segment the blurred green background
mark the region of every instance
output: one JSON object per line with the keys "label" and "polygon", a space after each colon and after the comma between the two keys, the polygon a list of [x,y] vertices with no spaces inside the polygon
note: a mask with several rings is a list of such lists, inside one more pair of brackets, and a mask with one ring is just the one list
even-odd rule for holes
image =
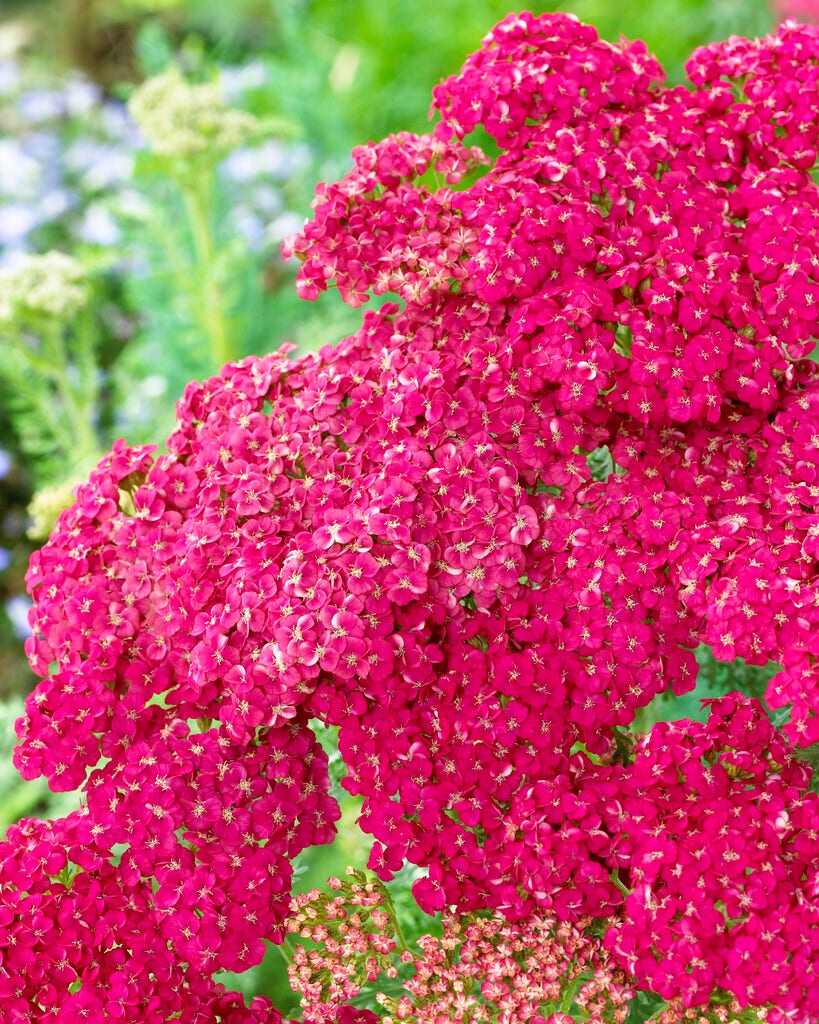
{"label": "blurred green background", "polygon": [[[138,443],[166,436],[176,399],[189,379],[216,371],[202,326],[195,317],[196,291],[186,294],[186,272],[197,260],[195,241],[185,223],[182,195],[144,154],[123,103],[136,84],[174,65],[194,81],[219,81],[229,101],[263,119],[277,117],[288,130],[230,156],[217,173],[210,227],[219,258],[210,271],[221,282],[237,355],[265,351],[291,340],[303,349],[333,342],[355,329],[361,314],[344,308],[334,293],[309,306],[295,300],[294,269],[282,263],[277,249],[283,235],[301,226],[317,181],[343,175],[353,146],[397,130],[425,131],[432,86],[456,70],[493,24],[515,8],[496,0],[109,0],[0,0],[0,269],[27,254],[55,247],[76,255],[89,270],[95,291],[91,309],[95,381],[89,410],[100,452],[118,435]],[[12,725],[33,682],[21,654],[26,628],[25,568],[31,551],[29,501],[43,486],[69,484],[88,468],[70,464],[53,439],[38,436],[35,417],[42,381],[15,378],[3,368],[3,346],[9,344],[0,333],[0,833],[22,814],[59,812],[66,800],[52,798],[42,786],[20,784],[10,766]],[[534,3],[530,10],[571,10],[609,39],[642,38],[661,59],[672,82],[683,81],[685,60],[696,46],[734,34],[755,36],[773,28],[778,14],[766,0],[620,0],[577,0],[566,4]],[[332,850],[316,851],[300,866],[299,889],[311,886],[365,858],[366,840],[348,826]],[[697,713],[697,698],[730,690],[737,682],[703,658],[703,687],[682,707],[658,706],[655,717]],[[286,1008],[289,995],[275,953],[262,968],[234,982],[248,991],[269,991]],[[344,805],[346,825],[353,824],[357,807],[348,798]]]}

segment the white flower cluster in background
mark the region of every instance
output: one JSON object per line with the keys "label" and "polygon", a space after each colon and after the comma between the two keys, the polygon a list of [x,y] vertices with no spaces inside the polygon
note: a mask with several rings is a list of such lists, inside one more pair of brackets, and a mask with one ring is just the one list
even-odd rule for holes
{"label": "white flower cluster in background", "polygon": [[186,82],[178,70],[172,69],[149,79],[134,91],[129,99],[128,108],[145,139],[157,155],[179,160],[195,160],[201,158],[217,161],[256,135],[259,129],[259,121],[252,114],[227,106],[218,85],[214,83],[192,84]]}
{"label": "white flower cluster in background", "polygon": [[16,265],[0,269],[0,324],[16,322],[22,319],[49,318],[64,322],[73,319],[89,300],[90,293],[85,271],[81,263],[72,257],[57,251],[51,251],[41,255],[28,254],[20,258]]}

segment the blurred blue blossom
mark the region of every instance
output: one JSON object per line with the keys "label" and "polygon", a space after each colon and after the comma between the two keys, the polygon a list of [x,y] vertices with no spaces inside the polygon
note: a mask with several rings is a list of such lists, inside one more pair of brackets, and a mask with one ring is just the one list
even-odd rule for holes
{"label": "blurred blue blossom", "polygon": [[21,143],[26,153],[38,161],[40,165],[44,180],[51,181],[59,180],[62,170],[60,158],[62,143],[59,136],[50,131],[26,131],[21,137]]}
{"label": "blurred blue blossom", "polygon": [[[22,250],[26,239],[29,234],[36,226],[42,222],[42,217],[34,206],[18,203],[11,203],[0,206],[0,246],[6,247],[12,250]],[[6,265],[13,254],[0,252],[0,264]]]}
{"label": "blurred blue blossom", "polygon": [[103,102],[103,93],[99,86],[86,78],[74,75],[67,78],[62,88],[62,96],[65,114],[70,117],[80,118],[88,114]]}
{"label": "blurred blue blossom", "polygon": [[304,224],[304,217],[299,215],[292,211],[286,211],[279,216],[273,219],[267,226],[267,237],[268,241],[271,246],[279,246],[283,240],[289,236],[294,234],[301,230]]}
{"label": "blurred blue blossom", "polygon": [[7,95],[16,91],[19,86],[20,76],[20,69],[13,61],[0,61],[0,96]]}
{"label": "blurred blue blossom", "polygon": [[14,595],[5,602],[4,608],[16,636],[20,639],[24,639],[31,635],[31,629],[28,619],[28,613],[33,604],[27,595]]}
{"label": "blurred blue blossom", "polygon": [[268,70],[262,61],[255,60],[239,66],[224,67],[219,70],[219,84],[222,92],[227,102],[232,105],[239,103],[248,91],[261,88],[268,82]]}
{"label": "blurred blue blossom", "polygon": [[122,147],[120,142],[117,146],[90,138],[80,138],[70,145],[63,155],[64,165],[69,171],[78,174],[81,185],[90,192],[104,191],[123,184],[132,176],[135,155]]}
{"label": "blurred blue blossom", "polygon": [[308,167],[310,162],[310,150],[306,145],[299,143],[285,143],[279,140],[269,140],[258,146],[243,146],[236,149],[222,163],[222,174],[238,183],[244,183],[260,178],[282,182],[287,180]]}
{"label": "blurred blue blossom", "polygon": [[4,169],[0,181],[0,195],[10,199],[29,200],[35,198],[43,176],[43,169],[38,161],[27,153],[19,140],[11,138],[0,138],[0,165]]}
{"label": "blurred blue blossom", "polygon": [[77,237],[88,244],[103,247],[113,247],[119,244],[122,238],[122,233],[116,220],[108,208],[100,203],[92,203],[85,210],[76,230]]}
{"label": "blurred blue blossom", "polygon": [[[285,236],[301,228],[304,217],[288,216],[281,185],[306,172],[311,160],[310,148],[302,143],[286,143],[279,140],[269,140],[258,146],[242,146],[233,151],[220,165],[220,175],[229,190],[236,191],[241,198],[230,210],[230,222],[252,251],[256,252],[277,247]],[[282,215],[286,218],[284,232],[279,231]]]}
{"label": "blurred blue blossom", "polygon": [[36,125],[46,121],[58,118],[66,111],[63,96],[59,91],[52,89],[34,89],[21,93],[17,99],[16,110],[23,123],[30,125]]}
{"label": "blurred blue blossom", "polygon": [[0,265],[7,265],[24,252],[38,252],[55,246],[69,250],[75,241],[109,250],[121,244],[122,237],[111,212],[100,205],[101,198],[109,203],[119,189],[127,187],[133,175],[137,133],[121,102],[106,97],[97,85],[77,73],[70,74],[55,85],[28,87],[18,67],[8,62],[0,64],[0,166],[4,167],[0,187]]}
{"label": "blurred blue blossom", "polygon": [[252,251],[257,252],[265,248],[268,241],[265,222],[257,213],[247,206],[236,206],[229,212],[229,220],[237,234],[241,236]]}

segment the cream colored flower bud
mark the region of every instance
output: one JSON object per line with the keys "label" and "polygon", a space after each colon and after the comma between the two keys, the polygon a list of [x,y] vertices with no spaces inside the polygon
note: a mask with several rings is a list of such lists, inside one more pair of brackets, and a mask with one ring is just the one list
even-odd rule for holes
{"label": "cream colored flower bud", "polygon": [[30,255],[25,257],[15,266],[0,270],[0,323],[8,323],[16,320],[47,317],[62,320],[71,320],[89,301],[90,291],[85,270],[81,263],[66,254],[56,251],[51,251],[41,255]]}
{"label": "cream colored flower bud", "polygon": [[259,131],[259,121],[254,116],[227,106],[217,84],[188,84],[177,69],[172,69],[145,82],[132,93],[128,105],[129,110],[146,140],[156,154],[169,158],[189,161],[204,158],[217,160],[248,140]]}
{"label": "cream colored flower bud", "polygon": [[82,479],[71,479],[43,487],[34,493],[28,506],[27,511],[30,521],[27,531],[27,536],[34,541],[43,541],[48,538],[61,512],[74,503],[74,489]]}

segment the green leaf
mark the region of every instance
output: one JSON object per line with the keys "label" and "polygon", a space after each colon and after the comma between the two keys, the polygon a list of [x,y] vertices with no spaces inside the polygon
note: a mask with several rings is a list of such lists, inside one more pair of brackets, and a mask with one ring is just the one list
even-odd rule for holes
{"label": "green leaf", "polygon": [[173,62],[174,52],[172,42],[160,21],[151,20],[142,25],[138,33],[135,43],[135,52],[140,69],[146,78],[160,74]]}
{"label": "green leaf", "polygon": [[665,1005],[665,1000],[653,993],[641,991],[637,993],[630,1006],[629,1011],[625,1024],[644,1024]]}

